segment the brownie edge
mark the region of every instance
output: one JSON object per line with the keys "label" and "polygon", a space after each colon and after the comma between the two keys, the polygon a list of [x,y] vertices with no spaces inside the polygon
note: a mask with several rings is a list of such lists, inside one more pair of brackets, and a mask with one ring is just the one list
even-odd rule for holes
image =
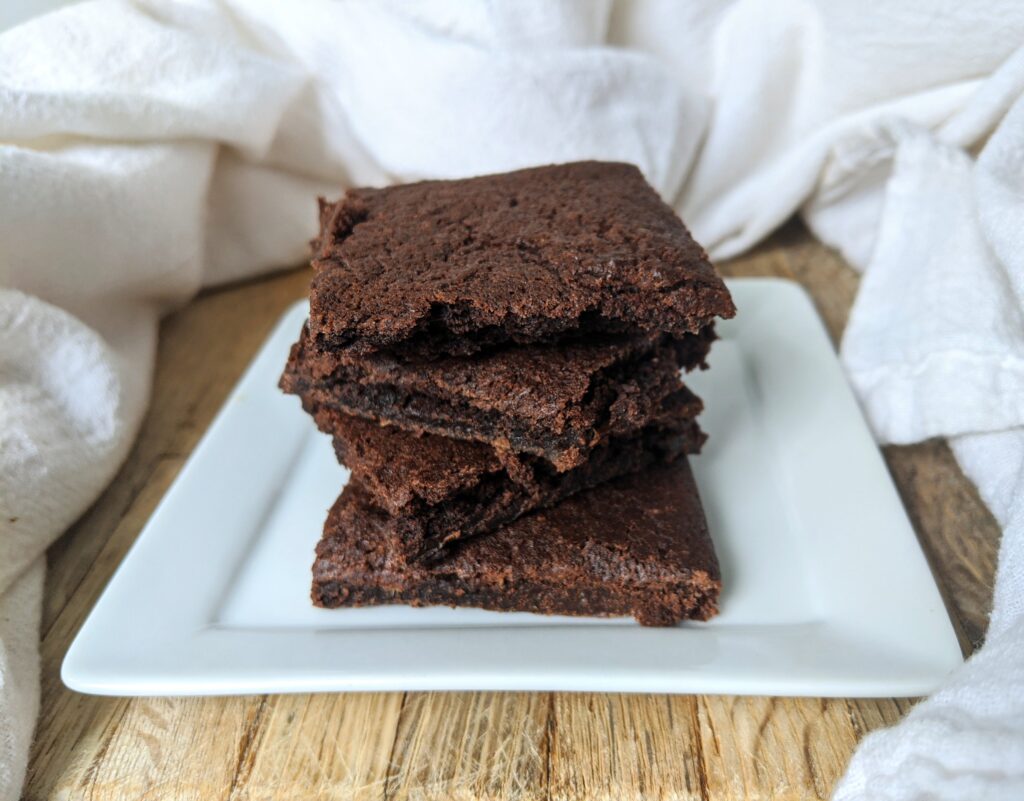
{"label": "brownie edge", "polygon": [[406,358],[462,356],[504,344],[529,344],[597,334],[645,335],[658,331],[680,337],[736,312],[728,289],[675,212],[663,202],[635,166],[621,163],[577,162],[449,181],[427,181],[378,189],[353,189],[335,204],[321,203],[321,231],[314,245],[310,324],[318,348],[362,354],[385,350]]}
{"label": "brownie edge", "polygon": [[578,616],[634,616],[642,625],[667,626],[688,619],[705,620],[716,614],[721,582],[719,568],[693,477],[685,457],[676,462],[627,476],[575,496],[554,507],[519,519],[494,533],[458,544],[449,559],[436,565],[410,564],[398,557],[400,546],[387,524],[388,516],[371,505],[369,494],[354,481],[347,486],[329,514],[313,567],[312,601],[322,607],[351,607],[403,603],[415,606],[438,605]]}
{"label": "brownie edge", "polygon": [[392,424],[409,431],[488,443],[505,451],[541,456],[563,471],[584,463],[592,449],[611,437],[634,435],[662,413],[666,402],[683,388],[679,368],[702,364],[715,333],[710,328],[677,342],[658,335],[634,339],[620,337],[566,345],[539,345],[501,350],[471,358],[448,358],[426,363],[406,364],[384,354],[340,359],[318,348],[305,327],[292,350],[279,386],[286,392],[299,395],[305,407],[334,407],[356,416]]}
{"label": "brownie edge", "polygon": [[[350,468],[353,480],[370,496],[370,503],[388,513],[389,534],[406,560],[445,561],[456,543],[497,530],[524,515],[554,505],[575,494],[659,462],[671,462],[682,454],[699,452],[705,436],[693,418],[701,404],[695,396],[688,395],[659,424],[650,426],[634,437],[613,439],[595,450],[584,464],[560,474],[540,459],[500,455],[488,447],[493,459],[481,464],[472,453],[476,445],[429,435],[421,437],[320,409],[315,415],[319,426],[336,426],[335,449],[340,461]],[[462,460],[459,453],[470,451],[470,458]],[[406,494],[420,489],[419,497]],[[424,496],[433,495],[435,500],[429,503]]]}

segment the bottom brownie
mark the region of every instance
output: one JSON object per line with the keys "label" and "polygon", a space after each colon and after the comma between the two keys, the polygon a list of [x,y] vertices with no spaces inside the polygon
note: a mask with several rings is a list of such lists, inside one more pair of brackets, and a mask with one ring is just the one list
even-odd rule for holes
{"label": "bottom brownie", "polygon": [[635,617],[642,625],[666,626],[684,619],[706,620],[716,613],[720,582],[719,570],[694,480],[685,457],[672,463],[627,476],[575,496],[553,508],[524,517],[498,531],[457,545],[445,561],[435,564],[411,564],[401,556],[401,545],[388,514],[372,505],[371,496],[357,482],[349,483],[329,514],[313,567],[313,602],[319,606],[330,607],[407,603],[415,606],[442,605],[566,615]]}

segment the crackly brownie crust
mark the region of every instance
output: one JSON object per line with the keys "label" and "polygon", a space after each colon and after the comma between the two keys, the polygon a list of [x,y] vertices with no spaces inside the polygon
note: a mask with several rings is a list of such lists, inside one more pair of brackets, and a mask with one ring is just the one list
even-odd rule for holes
{"label": "crackly brownie crust", "polygon": [[698,453],[705,437],[694,420],[702,405],[694,395],[684,390],[660,418],[633,437],[615,438],[593,451],[586,463],[560,474],[541,458],[500,454],[487,446],[430,435],[419,436],[323,408],[313,411],[319,428],[333,435],[338,458],[351,470],[352,479],[372,496],[372,503],[388,512],[402,556],[410,561],[444,559],[456,542],[493,531],[525,514],[548,507],[579,492],[659,462],[670,462],[684,453]]}
{"label": "crackly brownie crust", "polygon": [[321,203],[321,232],[314,244],[314,277],[310,292],[312,333],[320,348],[363,354],[386,348],[399,357],[432,358],[444,355],[465,355],[503,343],[533,343],[610,332],[637,335],[660,331],[678,336],[699,331],[717,316],[731,317],[735,310],[727,288],[677,215],[657,195],[635,166],[615,163],[579,162],[453,181],[428,181],[379,189],[352,189],[338,203]]}
{"label": "crackly brownie crust", "polygon": [[552,508],[526,516],[492,534],[465,541],[454,548],[452,556],[439,564],[410,563],[403,558],[387,513],[373,506],[371,497],[358,483],[350,482],[329,514],[313,567],[312,601],[319,606],[330,607],[406,603],[418,606],[435,604],[565,615],[610,616],[632,615],[643,625],[671,625],[683,619],[705,620],[717,613],[717,600],[721,585],[718,565],[690,469],[685,459],[627,476],[577,495]]}
{"label": "crackly brownie crust", "polygon": [[684,388],[679,375],[680,365],[702,364],[714,335],[710,328],[677,341],[661,335],[555,345],[538,345],[494,351],[469,359],[453,357],[429,362],[407,363],[383,353],[341,359],[316,347],[306,328],[292,351],[280,384],[284,390],[301,396],[307,405],[338,408],[350,414],[393,424],[407,430],[488,443],[500,450],[538,455],[564,471],[583,463],[592,449],[611,437],[633,435],[662,413],[667,399]]}

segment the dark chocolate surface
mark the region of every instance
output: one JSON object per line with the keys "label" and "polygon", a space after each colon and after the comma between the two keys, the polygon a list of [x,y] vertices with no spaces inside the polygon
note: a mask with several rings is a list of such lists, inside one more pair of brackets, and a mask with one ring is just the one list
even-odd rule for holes
{"label": "dark chocolate surface", "polygon": [[397,425],[406,430],[487,443],[503,451],[532,454],[548,460],[562,471],[584,463],[590,451],[611,437],[633,435],[663,413],[672,396],[683,389],[679,366],[701,364],[715,335],[708,329],[675,342],[663,335],[511,348],[467,358],[449,358],[409,364],[382,353],[340,359],[317,348],[306,329],[293,349],[280,386],[301,397],[307,407],[336,407],[350,414]]}
{"label": "dark chocolate surface", "polygon": [[373,504],[388,512],[405,559],[445,559],[456,542],[493,531],[523,515],[550,506],[574,494],[659,462],[670,462],[684,453],[697,453],[705,438],[694,420],[701,407],[699,399],[684,390],[663,417],[633,437],[615,438],[593,451],[586,463],[563,473],[556,472],[543,459],[500,454],[487,446],[430,435],[417,436],[390,426],[385,427],[329,409],[315,409],[314,416],[321,429],[335,435],[335,447],[340,460],[351,470],[353,480],[369,493]]}
{"label": "dark chocolate surface", "polygon": [[[377,504],[392,514],[408,513],[410,508],[437,505],[476,486],[484,477],[500,474],[504,480],[519,484],[528,492],[538,492],[545,483],[561,479],[543,460],[531,456],[502,453],[482,443],[454,439],[428,434],[414,434],[395,427],[348,415],[335,408],[323,407],[311,410],[320,430],[332,436],[339,461],[349,468],[356,480],[374,494]],[[684,388],[666,408],[664,413],[639,435],[669,455],[678,452],[697,454],[705,438],[695,419],[703,408],[700,399]],[[623,442],[615,440],[594,452],[590,461],[609,459],[608,449],[621,449]]]}
{"label": "dark chocolate surface", "polygon": [[443,355],[464,355],[505,343],[533,343],[610,332],[638,335],[664,331],[677,337],[704,329],[716,316],[731,317],[735,310],[727,288],[677,215],[657,195],[635,166],[617,163],[579,162],[453,181],[428,181],[379,189],[354,189],[337,203],[321,203],[321,232],[314,244],[310,326],[317,344],[324,349],[365,354],[384,348],[401,357],[434,358]]}
{"label": "dark chocolate surface", "polygon": [[600,616],[632,615],[643,625],[671,625],[682,619],[707,619],[716,613],[721,576],[693,477],[685,458],[668,465],[655,466],[578,494],[552,508],[526,516],[492,534],[465,541],[454,547],[451,557],[437,564],[411,563],[404,559],[388,514],[372,505],[372,496],[355,481],[349,484],[329,514],[313,568],[313,601],[324,607],[377,605],[386,603],[439,604],[554,614]]}

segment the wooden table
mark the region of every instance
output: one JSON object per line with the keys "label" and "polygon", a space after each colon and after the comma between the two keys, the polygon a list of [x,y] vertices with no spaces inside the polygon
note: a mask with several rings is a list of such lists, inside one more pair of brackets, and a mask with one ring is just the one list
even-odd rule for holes
{"label": "wooden table", "polygon": [[[296,271],[207,293],[163,322],[152,406],[134,449],[113,484],[49,554],[48,593],[42,628],[42,709],[26,790],[26,799],[296,799],[706,799],[827,798],[858,740],[867,732],[895,721],[912,705],[908,700],[798,699],[550,693],[409,693],[267,696],[200,699],[122,699],[81,696],[62,687],[58,670],[67,647],[102,589],[236,381],[282,312],[307,290],[308,272]],[[983,639],[999,530],[942,443],[930,442],[914,446],[885,448],[885,456],[945,596],[966,653]],[[779,275],[797,279],[809,289],[834,338],[840,334],[857,287],[857,277],[837,256],[811,240],[803,228],[793,222],[755,252],[722,267],[728,275]]]}

